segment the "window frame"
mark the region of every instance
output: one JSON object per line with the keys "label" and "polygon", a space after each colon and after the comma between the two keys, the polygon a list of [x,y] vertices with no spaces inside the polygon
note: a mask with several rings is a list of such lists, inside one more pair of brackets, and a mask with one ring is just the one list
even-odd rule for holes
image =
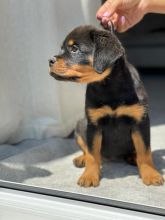
{"label": "window frame", "polygon": [[6,181],[0,180],[0,187],[5,189],[9,189],[16,190],[23,192],[35,193],[40,195],[44,195],[54,197],[72,200],[72,201],[87,202],[85,203],[100,205],[108,207],[119,208],[125,210],[134,211],[142,213],[155,215],[160,216],[165,216],[165,209],[140,204],[125,202],[126,201],[115,200],[108,198],[91,196],[91,195],[75,193],[74,192],[62,191],[57,189],[47,188],[43,188],[35,186]]}

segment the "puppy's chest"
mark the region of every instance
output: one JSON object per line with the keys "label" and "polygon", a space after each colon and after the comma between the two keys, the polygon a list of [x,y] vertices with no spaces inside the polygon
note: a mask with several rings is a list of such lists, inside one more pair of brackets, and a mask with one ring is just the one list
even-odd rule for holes
{"label": "puppy's chest", "polygon": [[137,104],[127,105],[121,105],[115,108],[112,108],[112,107],[108,105],[104,105],[98,108],[92,108],[88,107],[86,110],[87,117],[94,125],[98,125],[100,121],[104,121],[103,120],[108,122],[108,120],[113,119],[111,120],[115,119],[128,118],[132,119],[137,122],[140,122],[142,119],[145,113],[145,109],[144,106],[138,103]]}

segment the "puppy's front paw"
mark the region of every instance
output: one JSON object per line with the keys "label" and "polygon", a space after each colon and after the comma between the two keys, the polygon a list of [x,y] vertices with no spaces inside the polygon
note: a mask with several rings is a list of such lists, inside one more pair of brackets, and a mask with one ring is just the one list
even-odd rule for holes
{"label": "puppy's front paw", "polygon": [[90,172],[90,171],[85,172],[87,171],[85,171],[79,179],[78,181],[78,185],[82,186],[83,187],[92,187],[90,186],[96,187],[98,186],[100,181],[99,174]]}
{"label": "puppy's front paw", "polygon": [[145,167],[143,167],[143,172],[141,174],[142,179],[144,184],[149,185],[153,185],[157,186],[165,184],[164,183],[164,179],[162,175],[155,169],[151,167],[147,166]]}
{"label": "puppy's front paw", "polygon": [[73,161],[74,165],[79,168],[85,167],[85,155],[80,155],[82,156],[76,157]]}

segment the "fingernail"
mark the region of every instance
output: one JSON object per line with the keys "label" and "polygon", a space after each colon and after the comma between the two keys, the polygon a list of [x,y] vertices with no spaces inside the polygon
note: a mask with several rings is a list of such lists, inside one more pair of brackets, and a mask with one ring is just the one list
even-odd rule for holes
{"label": "fingernail", "polygon": [[120,21],[122,26],[123,25],[124,25],[126,20],[125,17],[126,16],[121,16]]}
{"label": "fingernail", "polygon": [[96,14],[96,18],[99,19],[101,19],[102,18],[100,14]]}
{"label": "fingernail", "polygon": [[105,17],[103,17],[101,21],[102,23],[103,24],[108,23],[108,19]]}
{"label": "fingernail", "polygon": [[110,12],[105,12],[103,15],[103,17],[109,17],[110,16]]}

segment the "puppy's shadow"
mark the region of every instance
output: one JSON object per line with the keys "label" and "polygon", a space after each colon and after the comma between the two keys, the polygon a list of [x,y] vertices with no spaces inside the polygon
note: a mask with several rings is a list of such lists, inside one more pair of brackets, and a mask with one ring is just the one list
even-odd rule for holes
{"label": "puppy's shadow", "polygon": [[165,149],[159,149],[161,150],[156,150],[152,152],[153,158],[154,163],[157,169],[161,172],[163,172],[164,169],[165,171]]}
{"label": "puppy's shadow", "polygon": [[42,178],[51,176],[52,174],[51,172],[45,169],[32,166],[26,166],[22,169],[14,168],[6,166],[7,165],[0,164],[0,171],[1,169],[0,176],[0,180],[2,180],[14,182],[23,183],[25,180],[35,178]]}
{"label": "puppy's shadow", "polygon": [[[139,172],[137,166],[130,165],[124,161],[114,161],[110,162],[104,162],[102,168],[102,173],[101,178],[113,179],[126,177],[128,176],[132,176],[139,175]],[[156,150],[152,152],[153,158],[153,159],[155,166],[160,173],[163,174],[163,170],[165,170],[165,150],[161,150]]]}

